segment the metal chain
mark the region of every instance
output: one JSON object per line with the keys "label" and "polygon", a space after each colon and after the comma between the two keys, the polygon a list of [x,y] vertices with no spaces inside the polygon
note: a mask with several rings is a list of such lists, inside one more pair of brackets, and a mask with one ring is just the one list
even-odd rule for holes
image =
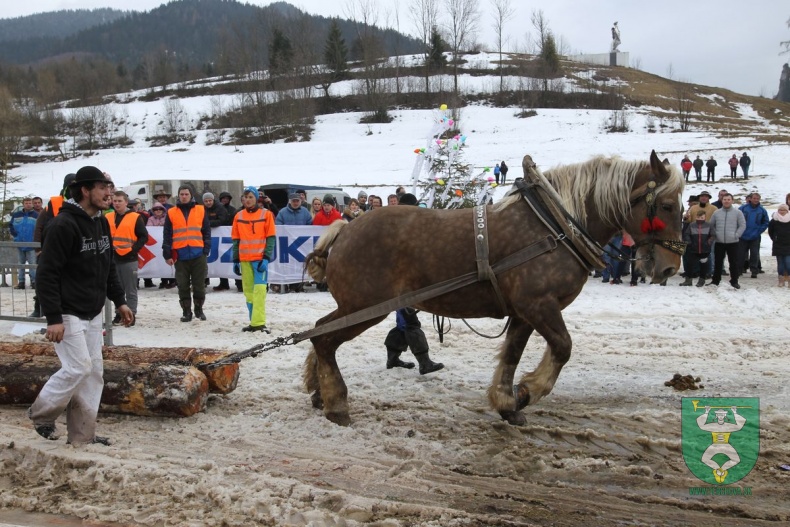
{"label": "metal chain", "polygon": [[222,366],[238,363],[242,360],[249,357],[256,357],[263,352],[270,351],[279,347],[294,344],[294,339],[298,333],[293,333],[287,336],[278,337],[270,342],[254,346],[246,350],[236,353],[232,353],[218,360],[210,362],[202,362],[195,365],[198,367],[203,367],[208,370],[215,369]]}

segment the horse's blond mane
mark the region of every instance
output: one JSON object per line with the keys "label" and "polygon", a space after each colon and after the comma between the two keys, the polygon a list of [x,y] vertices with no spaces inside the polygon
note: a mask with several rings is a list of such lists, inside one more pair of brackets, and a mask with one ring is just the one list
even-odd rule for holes
{"label": "horse's blond mane", "polygon": [[[617,225],[620,220],[630,215],[631,204],[630,197],[636,175],[648,164],[643,161],[628,161],[616,156],[610,158],[597,156],[586,162],[554,167],[542,173],[559,195],[566,210],[582,224],[586,226],[587,215],[586,204],[587,198],[591,195],[593,205],[603,221],[611,225]],[[672,166],[665,166],[670,175],[666,183],[657,187],[657,197],[666,194],[679,194],[682,189],[683,179],[679,172]],[[501,209],[519,201],[521,197],[517,191],[510,191],[506,197],[494,207]]]}

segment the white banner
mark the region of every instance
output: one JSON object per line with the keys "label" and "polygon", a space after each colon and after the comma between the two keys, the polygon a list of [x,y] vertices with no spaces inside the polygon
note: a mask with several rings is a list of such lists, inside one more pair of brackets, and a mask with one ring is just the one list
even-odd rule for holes
{"label": "white banner", "polygon": [[[276,230],[276,247],[273,258],[269,266],[269,283],[274,284],[298,283],[311,280],[308,274],[303,275],[303,264],[306,257],[313,249],[315,243],[326,228],[317,226],[287,226],[277,225]],[[161,251],[163,227],[147,227],[149,238],[147,245],[140,251],[138,277],[143,278],[175,278],[175,268],[167,265]],[[211,252],[208,257],[208,277],[215,278],[241,279],[232,271],[232,249],[231,226],[212,228]]]}

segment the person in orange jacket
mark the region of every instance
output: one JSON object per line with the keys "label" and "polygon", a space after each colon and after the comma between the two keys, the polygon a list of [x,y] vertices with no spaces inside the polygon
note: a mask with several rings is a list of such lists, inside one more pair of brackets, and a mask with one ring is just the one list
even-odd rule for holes
{"label": "person in orange jacket", "polygon": [[180,321],[187,322],[192,320],[192,302],[194,299],[194,316],[201,320],[207,320],[203,310],[205,299],[205,280],[208,274],[207,257],[211,249],[211,232],[208,216],[203,205],[195,202],[192,186],[185,183],[178,188],[178,204],[167,211],[163,232],[162,253],[167,265],[175,265],[175,276],[178,289],[179,300],[183,313]]}
{"label": "person in orange jacket", "polygon": [[268,280],[268,265],[273,256],[276,242],[274,217],[271,211],[261,207],[258,203],[259,192],[254,186],[245,187],[242,197],[242,209],[235,213],[232,228],[233,251],[234,272],[242,277],[242,285],[249,314],[250,323],[242,331],[271,333],[266,324],[265,304]]}

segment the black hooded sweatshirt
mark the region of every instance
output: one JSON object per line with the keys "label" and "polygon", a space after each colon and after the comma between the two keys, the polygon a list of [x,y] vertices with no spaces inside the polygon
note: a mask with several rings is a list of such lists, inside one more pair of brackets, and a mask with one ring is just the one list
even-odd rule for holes
{"label": "black hooded sweatshirt", "polygon": [[59,214],[48,223],[41,256],[37,267],[36,291],[48,325],[62,323],[64,314],[72,315],[84,320],[89,320],[101,313],[108,297],[117,307],[126,304],[125,295],[117,274],[113,258],[113,248],[108,221],[102,215],[92,218],[81,208],[72,202],[63,203]]}

